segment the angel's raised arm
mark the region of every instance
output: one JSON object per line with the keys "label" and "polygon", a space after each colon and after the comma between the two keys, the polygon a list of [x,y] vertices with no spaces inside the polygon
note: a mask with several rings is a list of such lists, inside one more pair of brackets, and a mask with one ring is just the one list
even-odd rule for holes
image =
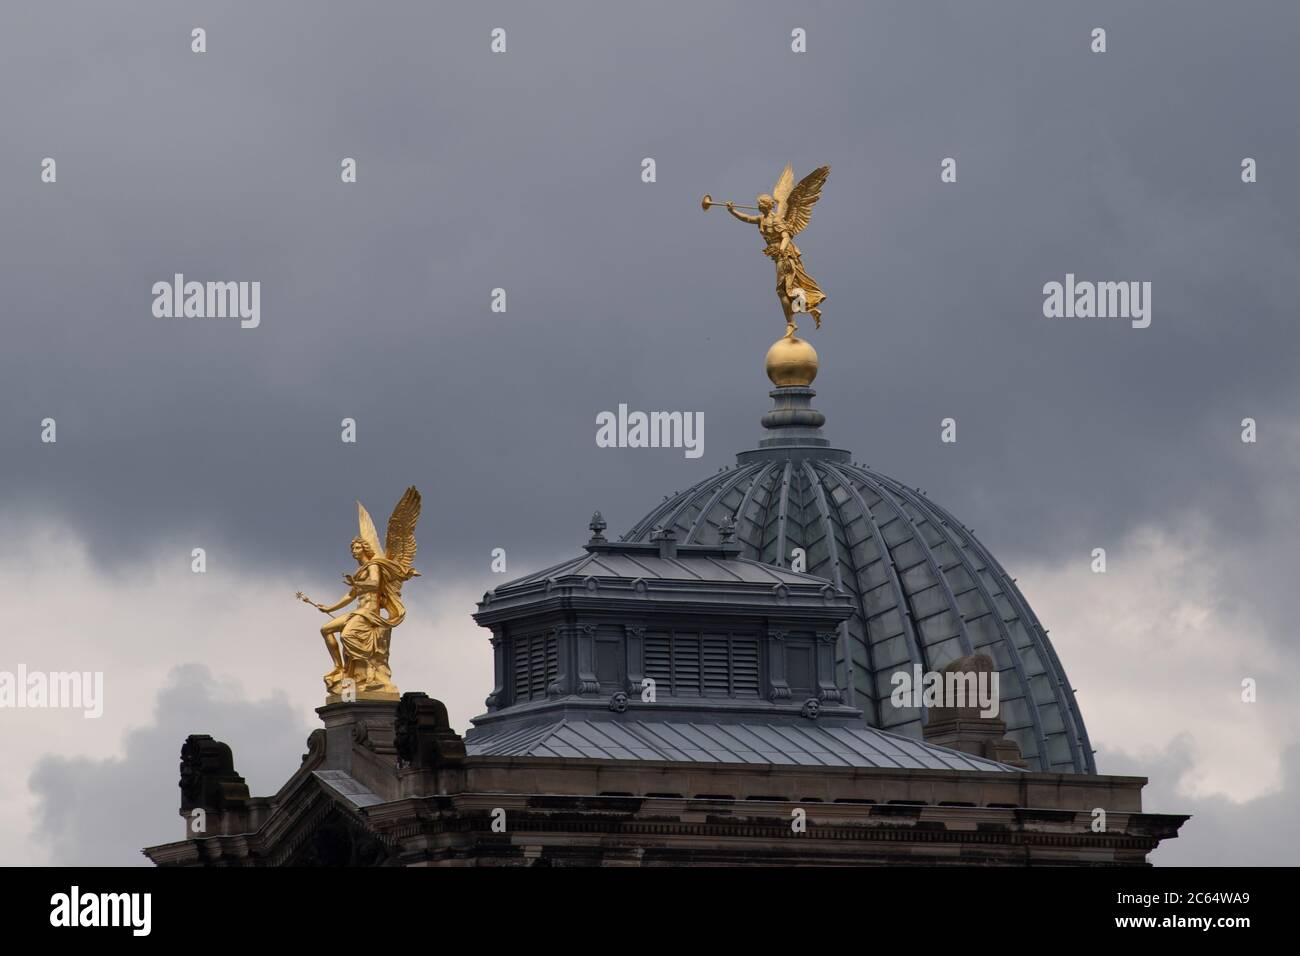
{"label": "angel's raised arm", "polygon": [[296,596],[303,602],[315,607],[325,613],[332,613],[351,603],[355,596],[354,592],[351,592],[334,605],[326,606],[313,601],[302,592],[298,592]]}
{"label": "angel's raised arm", "polygon": [[354,599],[355,595],[350,592],[336,603],[328,606],[319,606],[322,611],[328,613],[332,613],[341,609],[351,603]]}
{"label": "angel's raised arm", "polygon": [[728,203],[726,207],[729,213],[737,219],[748,224],[758,224],[761,220],[760,216],[746,214],[738,211],[735,207],[733,203]]}

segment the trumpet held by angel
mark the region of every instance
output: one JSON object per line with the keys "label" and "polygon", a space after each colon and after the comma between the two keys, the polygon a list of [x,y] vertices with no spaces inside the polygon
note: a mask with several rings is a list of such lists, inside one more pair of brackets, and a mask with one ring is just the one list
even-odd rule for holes
{"label": "trumpet held by angel", "polygon": [[[821,324],[820,304],[827,296],[805,270],[800,251],[794,240],[809,224],[813,207],[819,199],[830,169],[828,165],[817,168],[796,184],[791,166],[787,164],[770,194],[760,194],[755,201],[758,216],[740,212],[735,202],[725,202],[728,212],[740,221],[757,226],[765,244],[763,254],[773,260],[776,273],[776,291],[787,323],[786,338],[793,338],[797,329],[795,314],[810,313],[819,329]],[[717,203],[705,195],[702,205],[706,210]]]}
{"label": "trumpet held by angel", "polygon": [[421,507],[421,496],[414,486],[408,488],[389,517],[385,544],[381,547],[375,526],[365,507],[358,501],[359,534],[351,541],[351,553],[358,566],[356,572],[342,575],[349,592],[330,606],[315,602],[299,591],[296,598],[330,615],[356,602],[354,608],[333,618],[319,629],[334,666],[323,678],[329,694],[342,696],[349,687],[360,697],[397,699],[397,688],[392,684],[389,654],[392,629],[403,623],[407,612],[401,599],[402,584],[420,574],[413,566],[416,550],[415,529]]}

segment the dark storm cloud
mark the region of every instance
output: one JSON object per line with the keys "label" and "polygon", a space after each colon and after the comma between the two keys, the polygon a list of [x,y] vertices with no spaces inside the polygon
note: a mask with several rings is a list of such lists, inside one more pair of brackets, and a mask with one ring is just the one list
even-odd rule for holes
{"label": "dark storm cloud", "polygon": [[[719,212],[700,213],[700,193],[752,202],[789,159],[799,173],[832,163],[826,197],[801,242],[810,271],[828,292],[819,401],[833,438],[872,466],[927,489],[1003,554],[1050,558],[1107,543],[1137,522],[1203,510],[1228,540],[1247,541],[1267,525],[1262,490],[1294,481],[1277,439],[1297,413],[1293,282],[1297,261],[1294,98],[1299,11],[1284,4],[1162,4],[894,4],[400,5],[255,4],[189,9],[169,4],[30,5],[5,11],[0,37],[0,201],[4,336],[0,381],[3,505],[68,518],[106,562],[133,555],[165,535],[263,561],[336,565],[350,533],[354,496],[384,515],[408,482],[426,491],[422,561],[478,569],[493,546],[511,548],[513,567],[577,547],[597,506],[620,534],[664,495],[706,476],[754,441],[767,400],[761,357],[782,326],[757,235]],[[1043,319],[1041,285],[1065,276],[1153,282],[1153,325]],[[261,281],[262,326],[152,318],[150,286],[179,272],[192,279]],[[706,455],[596,448],[594,416],[618,407],[705,411]],[[1260,183],[1243,186],[1237,168],[1247,154],[1260,162]],[[1262,443],[1243,448],[1238,422],[1258,417]],[[1091,27],[1108,28],[1110,52],[1088,53]],[[342,157],[359,160],[359,184],[339,184]],[[958,444],[940,445],[939,420],[958,418]],[[508,30],[509,53],[489,54],[489,29]],[[39,444],[39,421],[58,419],[58,445]],[[938,183],[942,157],[957,157],[958,184]],[[809,54],[788,52],[793,26],[808,29]],[[43,156],[58,160],[58,185],[38,182]],[[358,445],[338,441],[343,416],[359,421]],[[191,27],[208,29],[208,53],[189,52]],[[508,313],[489,312],[492,288],[507,289]],[[639,181],[645,156],[658,161],[658,183]]]}

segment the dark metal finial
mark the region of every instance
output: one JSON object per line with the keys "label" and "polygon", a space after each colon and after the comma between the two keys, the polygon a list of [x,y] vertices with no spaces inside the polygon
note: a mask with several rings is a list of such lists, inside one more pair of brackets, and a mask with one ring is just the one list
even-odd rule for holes
{"label": "dark metal finial", "polygon": [[589,528],[592,532],[592,536],[589,543],[604,543],[606,540],[602,532],[607,528],[607,524],[603,518],[602,513],[598,510],[594,512],[589,524]]}

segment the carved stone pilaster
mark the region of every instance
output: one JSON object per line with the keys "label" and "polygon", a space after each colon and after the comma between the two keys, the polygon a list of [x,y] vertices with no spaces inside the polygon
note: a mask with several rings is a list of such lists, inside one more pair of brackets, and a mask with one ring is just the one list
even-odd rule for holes
{"label": "carved stone pilaster", "polygon": [[817,631],[816,659],[818,690],[818,696],[821,701],[829,703],[839,703],[842,699],[841,692],[836,683],[835,674],[834,649],[839,636],[837,631]]}
{"label": "carved stone pilaster", "polygon": [[564,627],[558,625],[551,628],[551,639],[555,642],[557,663],[556,676],[547,686],[546,691],[548,698],[556,698],[564,695],[566,686],[569,686],[569,676],[571,672],[570,660]]}
{"label": "carved stone pilaster", "polygon": [[768,631],[768,650],[769,672],[771,684],[769,699],[774,701],[781,700],[788,700],[791,694],[786,677],[786,666],[784,650],[784,642],[788,632],[778,629]]}
{"label": "carved stone pilaster", "polygon": [[595,639],[596,627],[590,623],[579,626],[576,636],[577,654],[577,694],[582,695],[593,695],[598,693],[600,688],[595,669]]}
{"label": "carved stone pilaster", "polygon": [[640,693],[642,689],[642,682],[644,678],[644,641],[645,627],[640,625],[625,625],[625,640],[627,687],[629,693]]}
{"label": "carved stone pilaster", "polygon": [[486,699],[485,704],[489,711],[497,709],[501,704],[505,692],[506,674],[505,643],[500,629],[495,627],[489,640],[493,650],[494,686]]}

